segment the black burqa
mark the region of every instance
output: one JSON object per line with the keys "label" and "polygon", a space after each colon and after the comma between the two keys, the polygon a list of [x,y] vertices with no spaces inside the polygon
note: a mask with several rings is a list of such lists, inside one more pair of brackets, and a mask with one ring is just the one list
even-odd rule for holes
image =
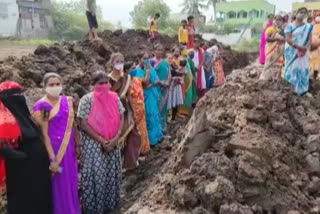
{"label": "black burqa", "polygon": [[16,89],[12,89],[0,92],[0,98],[3,103],[10,111],[16,119],[19,125],[22,135],[22,139],[17,150],[13,151],[1,151],[1,153],[5,158],[6,162],[8,210],[8,214],[52,214],[53,212],[52,204],[51,181],[51,177],[49,169],[49,161],[46,149],[42,139],[41,134],[39,129],[32,119],[26,103],[25,97],[21,95],[16,96]]}

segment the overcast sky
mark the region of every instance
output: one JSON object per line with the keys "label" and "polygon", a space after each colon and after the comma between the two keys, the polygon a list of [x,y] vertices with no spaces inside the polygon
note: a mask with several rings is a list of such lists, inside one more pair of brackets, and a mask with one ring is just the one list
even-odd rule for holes
{"label": "overcast sky", "polygon": [[[129,13],[133,10],[135,4],[141,0],[97,0],[97,3],[102,7],[103,11],[104,18],[109,21],[110,21],[115,24],[116,23],[120,21],[121,22],[123,26],[130,27],[131,25],[130,17]],[[301,2],[304,0],[270,0],[268,1],[276,5],[277,11],[291,11],[293,2]],[[181,11],[181,7],[180,6],[183,1],[184,0],[164,0],[170,7],[172,12],[176,13]],[[208,11],[204,11],[208,19],[213,15],[212,9]]]}

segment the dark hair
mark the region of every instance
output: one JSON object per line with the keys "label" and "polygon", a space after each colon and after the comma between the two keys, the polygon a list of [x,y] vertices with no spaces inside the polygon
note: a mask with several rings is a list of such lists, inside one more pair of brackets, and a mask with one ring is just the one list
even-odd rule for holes
{"label": "dark hair", "polygon": [[187,24],[187,19],[186,21],[185,19],[180,22],[183,24]]}
{"label": "dark hair", "polygon": [[188,16],[187,20],[190,21],[194,19],[194,16]]}
{"label": "dark hair", "polygon": [[49,79],[54,78],[58,78],[62,83],[62,78],[59,74],[52,72],[50,73],[48,73],[44,75],[43,80],[43,86],[46,86],[49,80]]}
{"label": "dark hair", "polygon": [[171,51],[172,54],[178,49],[180,52],[180,48],[178,46],[174,46]]}
{"label": "dark hair", "polygon": [[179,63],[180,67],[184,67],[188,64],[187,63],[186,59],[181,59]]}
{"label": "dark hair", "polygon": [[294,14],[291,18],[292,21],[296,20],[296,16]]}
{"label": "dark hair", "polygon": [[276,19],[279,18],[283,20],[285,18],[280,15],[276,15],[274,18]]}
{"label": "dark hair", "polygon": [[156,13],[155,16],[155,17],[159,18],[160,17],[160,13]]}
{"label": "dark hair", "polygon": [[154,48],[156,50],[161,47],[164,48],[164,46],[163,45],[158,43],[158,44],[155,45]]}
{"label": "dark hair", "polygon": [[150,55],[147,51],[143,51],[137,54],[137,58],[136,63],[139,64],[142,57],[146,54]]}
{"label": "dark hair", "polygon": [[309,21],[313,21],[313,17],[311,17],[309,16],[307,20],[309,23]]}
{"label": "dark hair", "polygon": [[308,12],[308,9],[306,7],[302,7],[297,10],[297,14],[303,10],[306,10],[304,11]]}
{"label": "dark hair", "polygon": [[274,14],[270,14],[269,13],[268,18],[274,17]]}
{"label": "dark hair", "polygon": [[107,75],[104,71],[97,71],[93,73],[92,76],[92,81],[93,85],[96,85],[99,81],[104,80],[110,81],[109,80],[109,79]]}
{"label": "dark hair", "polygon": [[194,39],[194,43],[198,43],[201,44],[200,40],[196,38]]}
{"label": "dark hair", "polygon": [[128,63],[127,61],[124,65],[124,72],[128,72],[134,64],[134,62],[130,61]]}

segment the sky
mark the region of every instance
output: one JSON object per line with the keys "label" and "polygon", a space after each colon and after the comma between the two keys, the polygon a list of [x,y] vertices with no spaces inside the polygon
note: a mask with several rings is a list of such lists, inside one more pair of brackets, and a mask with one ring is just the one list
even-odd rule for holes
{"label": "sky", "polygon": [[[135,4],[136,4],[141,0],[97,0],[97,4],[101,6],[103,10],[104,20],[110,21],[114,24],[121,22],[122,26],[127,27],[131,27],[130,13],[133,9]],[[285,11],[289,12],[292,8],[292,3],[297,2],[303,2],[303,0],[269,0],[269,2],[275,4],[277,12],[281,11]],[[183,0],[163,0],[168,4],[171,9],[171,13],[177,13],[181,11],[181,7],[180,6]],[[207,11],[203,11],[209,20],[213,15],[213,8]]]}

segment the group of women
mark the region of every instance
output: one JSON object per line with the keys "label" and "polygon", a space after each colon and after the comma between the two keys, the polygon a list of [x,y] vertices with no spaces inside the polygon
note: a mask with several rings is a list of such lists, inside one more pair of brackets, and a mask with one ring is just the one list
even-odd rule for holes
{"label": "group of women", "polygon": [[279,15],[275,17],[271,16],[269,17],[268,26],[264,30],[261,42],[260,64],[264,64],[264,70],[259,78],[269,80],[278,80],[282,77],[293,85],[294,90],[297,94],[302,95],[306,94],[309,90],[309,85],[310,79],[315,79],[319,78],[320,64],[320,14],[316,15],[313,23],[307,23],[308,12],[307,8],[300,8],[292,20],[288,23],[287,19]]}
{"label": "group of women", "polygon": [[[36,214],[103,214],[112,212],[119,207],[120,199],[120,187],[122,175],[122,169],[130,170],[135,168],[139,165],[138,158],[150,151],[150,147],[159,144],[167,133],[167,122],[176,120],[176,116],[182,119],[189,115],[193,106],[200,95],[197,84],[197,74],[204,61],[196,61],[194,50],[182,50],[176,47],[165,57],[163,45],[156,45],[152,56],[146,52],[139,54],[136,62],[125,62],[124,56],[120,53],[113,53],[108,64],[109,72],[97,71],[92,76],[93,91],[83,96],[78,102],[71,97],[63,95],[63,82],[61,76],[55,73],[48,73],[44,76],[43,81],[45,96],[36,103],[30,113],[23,95],[23,89],[18,83],[7,81],[0,84],[0,156],[0,181],[6,181],[8,205],[8,213],[13,214],[31,213]],[[208,49],[210,58],[205,72],[211,72],[213,77],[214,68],[219,66],[219,79],[224,76],[217,47]],[[80,173],[80,192],[78,188],[78,172]],[[77,159],[80,158],[79,170]]]}

